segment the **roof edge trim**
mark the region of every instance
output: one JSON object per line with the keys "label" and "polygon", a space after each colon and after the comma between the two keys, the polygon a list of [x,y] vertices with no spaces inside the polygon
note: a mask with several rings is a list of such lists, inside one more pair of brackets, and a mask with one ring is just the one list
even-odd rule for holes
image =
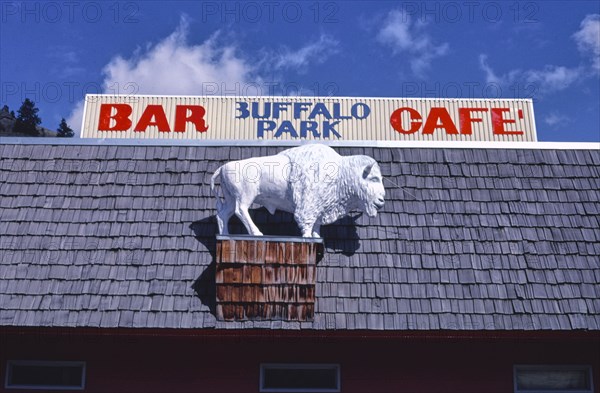
{"label": "roof edge trim", "polygon": [[273,339],[274,338],[347,338],[351,339],[362,338],[366,339],[370,338],[389,339],[393,338],[410,339],[529,339],[535,340],[560,339],[582,339],[599,341],[598,330],[454,330],[393,331],[379,330],[326,330],[304,329],[295,330],[265,329],[217,329],[213,328],[197,329],[155,328],[122,328],[78,327],[0,326],[0,335],[41,335],[60,336],[64,335],[117,336],[162,336],[166,337],[227,338],[248,337]]}
{"label": "roof edge trim", "polygon": [[101,138],[67,138],[45,137],[0,137],[0,145],[112,145],[135,146],[226,146],[296,146],[308,143],[322,143],[334,147],[366,147],[389,148],[434,148],[509,149],[592,150],[600,150],[600,142],[490,142],[442,141],[381,141],[363,140],[357,141],[335,140],[247,140],[200,140],[178,139],[169,140],[149,139]]}
{"label": "roof edge trim", "polygon": [[323,243],[323,238],[292,236],[275,236],[265,235],[261,236],[245,235],[216,235],[216,240],[247,240],[252,241],[254,240],[259,241],[282,242],[310,243]]}
{"label": "roof edge trim", "polygon": [[509,101],[528,102],[533,102],[533,98],[497,98],[475,97],[464,98],[442,97],[388,97],[366,96],[290,96],[268,95],[248,96],[250,95],[215,95],[209,94],[199,95],[177,94],[135,94],[131,95],[115,94],[90,94],[85,95],[88,102],[87,97],[110,97],[131,99],[141,97],[161,98],[180,97],[189,97],[205,99],[224,99],[253,100],[264,98],[291,101],[299,101],[309,99],[319,99],[331,101],[340,100],[350,100],[355,99],[374,100],[395,101],[399,100],[416,101],[449,101],[460,102],[464,101],[468,102],[484,100],[494,102],[505,102]]}

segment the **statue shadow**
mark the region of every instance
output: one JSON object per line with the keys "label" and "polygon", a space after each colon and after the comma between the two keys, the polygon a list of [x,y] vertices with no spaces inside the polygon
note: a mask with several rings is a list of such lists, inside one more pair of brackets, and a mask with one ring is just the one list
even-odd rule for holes
{"label": "statue shadow", "polygon": [[200,275],[194,282],[191,287],[194,291],[197,298],[199,298],[202,304],[208,307],[211,314],[216,317],[216,287],[215,282],[216,260],[216,240],[217,226],[216,217],[213,215],[192,223],[189,227],[194,233],[196,240],[203,244],[211,256],[211,262],[205,268]]}
{"label": "statue shadow", "polygon": [[[211,261],[191,286],[202,303],[209,308],[211,314],[216,316],[216,288],[215,283],[216,261],[216,235],[218,231],[216,217],[213,215],[191,223],[189,227],[193,232],[196,240],[203,244],[211,256]],[[346,216],[329,225],[323,226],[321,230],[321,236],[324,240],[324,249],[347,256],[352,256],[360,246],[356,225],[356,221],[360,215],[356,216]],[[273,216],[264,208],[250,210],[251,217],[265,236],[302,236],[294,218],[292,213],[278,211]],[[247,231],[239,219],[235,215],[229,221],[229,233],[233,235],[246,235]]]}

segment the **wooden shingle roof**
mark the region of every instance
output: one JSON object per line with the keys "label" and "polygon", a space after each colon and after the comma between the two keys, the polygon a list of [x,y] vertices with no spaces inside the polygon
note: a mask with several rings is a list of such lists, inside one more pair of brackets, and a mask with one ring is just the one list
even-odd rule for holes
{"label": "wooden shingle roof", "polygon": [[[380,163],[387,192],[385,206],[376,219],[356,214],[322,228],[326,253],[317,266],[315,322],[256,321],[252,322],[217,322],[214,313],[214,257],[216,226],[214,200],[209,187],[211,173],[226,161],[276,153],[284,147],[254,146],[240,147],[85,145],[0,144],[0,326],[175,328],[231,328],[419,330],[600,330],[600,150],[471,149],[336,147],[340,155],[369,154]],[[295,235],[298,231],[290,214],[253,211],[254,219],[266,234]],[[239,222],[231,222],[234,232],[244,233]]]}

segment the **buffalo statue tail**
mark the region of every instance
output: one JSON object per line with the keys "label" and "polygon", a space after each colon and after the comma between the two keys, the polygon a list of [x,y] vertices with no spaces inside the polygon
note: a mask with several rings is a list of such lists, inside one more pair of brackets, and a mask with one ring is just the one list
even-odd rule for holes
{"label": "buffalo statue tail", "polygon": [[211,178],[210,185],[212,191],[216,199],[216,205],[217,211],[221,210],[222,204],[223,203],[216,189],[215,184],[215,179],[220,176],[220,173],[223,167],[219,167],[214,173]]}

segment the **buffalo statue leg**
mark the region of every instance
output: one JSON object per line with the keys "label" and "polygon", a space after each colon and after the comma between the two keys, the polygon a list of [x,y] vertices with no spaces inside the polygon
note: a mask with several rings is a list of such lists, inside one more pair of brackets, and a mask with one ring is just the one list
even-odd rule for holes
{"label": "buffalo statue leg", "polygon": [[257,236],[262,236],[262,233],[254,223],[251,218],[248,211],[249,205],[238,202],[234,213],[238,216],[250,235]]}
{"label": "buffalo statue leg", "polygon": [[224,203],[218,208],[216,217],[219,231],[219,234],[225,235],[229,235],[228,224],[230,219],[234,213],[234,207],[232,204]]}
{"label": "buffalo statue leg", "polygon": [[320,230],[321,224],[317,223],[315,223],[312,230],[312,237],[316,238],[320,238]]}
{"label": "buffalo statue leg", "polygon": [[302,237],[314,237],[313,234],[313,229],[315,225],[314,221],[304,219],[304,218],[297,214],[295,214],[295,219],[299,227],[302,234]]}

